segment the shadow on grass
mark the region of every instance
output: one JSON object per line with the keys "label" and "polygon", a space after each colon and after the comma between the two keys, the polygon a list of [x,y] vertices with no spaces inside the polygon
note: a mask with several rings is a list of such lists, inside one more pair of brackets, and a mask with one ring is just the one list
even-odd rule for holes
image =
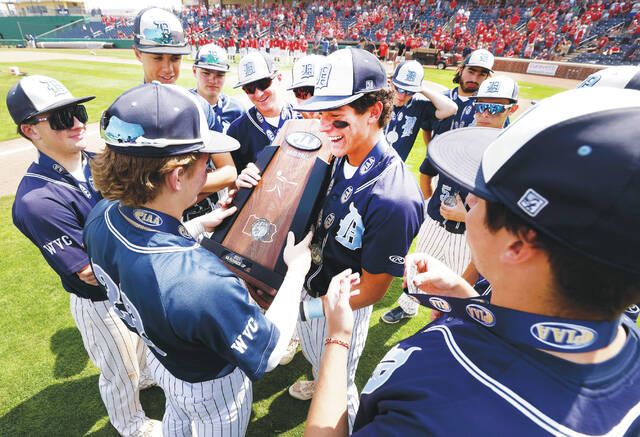
{"label": "shadow on grass", "polygon": [[76,328],[69,327],[57,331],[51,338],[50,350],[56,355],[56,359],[53,371],[54,377],[58,379],[67,378],[78,374],[82,372],[89,361],[88,356],[84,348],[80,334]]}
{"label": "shadow on grass", "polygon": [[[95,424],[106,418],[106,411],[102,403],[98,390],[98,374],[90,377],[57,384],[48,387],[22,403],[0,418],[0,435],[7,436],[72,436],[81,435],[102,436],[118,436],[117,432],[108,422],[102,428],[91,431]],[[148,417],[161,420],[164,409],[164,394],[158,387],[141,392],[141,401]]]}

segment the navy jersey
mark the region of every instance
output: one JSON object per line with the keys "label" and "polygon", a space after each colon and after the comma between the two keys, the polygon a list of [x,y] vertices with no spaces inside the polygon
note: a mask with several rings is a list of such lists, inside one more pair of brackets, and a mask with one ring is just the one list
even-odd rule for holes
{"label": "navy jersey", "polygon": [[401,342],[387,353],[362,391],[360,406],[354,427],[354,435],[404,435],[455,436],[480,435],[529,437],[546,435],[571,436],[591,436],[595,435],[640,436],[640,364],[639,331],[627,320],[623,321],[628,338],[623,350],[613,358],[601,364],[585,365],[571,363],[531,347],[516,347],[476,323],[444,316],[415,335]]}
{"label": "navy jersey", "polygon": [[[235,99],[227,96],[223,93],[219,93],[218,101],[216,105],[209,105],[215,121],[212,130],[219,132],[225,133],[232,122],[243,114],[245,110],[241,103]],[[195,88],[188,90],[197,96],[197,90]]]}
{"label": "navy jersey", "polygon": [[445,119],[438,121],[434,126],[434,136],[450,130],[471,126],[474,121],[474,111],[473,100],[467,97],[458,96],[458,87],[445,91],[444,94],[445,95],[456,103],[458,107],[457,113]]}
{"label": "navy jersey", "polygon": [[238,150],[231,152],[238,174],[251,162],[255,162],[259,152],[272,143],[276,136],[278,131],[286,120],[302,118],[298,112],[293,110],[291,104],[286,104],[281,112],[279,124],[277,127],[269,124],[261,113],[254,106],[230,124],[226,134],[232,137],[239,141],[240,147]]}
{"label": "navy jersey", "polygon": [[371,274],[387,273],[393,276],[402,276],[404,268],[404,258],[415,236],[418,232],[423,218],[423,202],[421,192],[412,174],[392,147],[382,137],[349,180],[345,178],[343,169],[345,158],[337,159],[334,164],[332,179],[319,216],[312,243],[312,253],[315,252],[314,261],[306,280],[306,287],[312,294],[319,295],[325,294],[332,276],[348,268],[361,273],[363,268]]}
{"label": "navy jersey", "polygon": [[414,144],[417,135],[420,129],[431,131],[434,123],[437,119],[435,115],[436,109],[433,103],[420,94],[415,94],[404,106],[400,107],[394,106],[389,124],[385,127],[385,136],[390,145],[392,145],[404,162],[406,160]]}
{"label": "navy jersey", "polygon": [[176,218],[148,209],[124,207],[117,202],[105,200],[97,205],[88,218],[84,235],[95,276],[104,288],[116,312],[130,329],[139,335],[158,359],[175,377],[190,382],[200,382],[225,376],[238,367],[251,379],[257,379],[265,372],[269,356],[276,344],[279,332],[261,313],[258,307],[249,302],[248,292],[239,279],[228,270],[215,255],[200,246]]}
{"label": "navy jersey", "polygon": [[82,230],[90,211],[101,198],[93,185],[89,165],[90,154],[83,153],[83,170],[86,182],[78,181],[56,162],[40,152],[38,159],[31,164],[18,187],[12,210],[13,223],[31,242],[37,246],[47,262],[60,277],[64,289],[81,297],[97,301],[105,300],[106,296],[100,288],[88,284],[80,280],[76,273],[89,265],[89,260],[84,248]]}

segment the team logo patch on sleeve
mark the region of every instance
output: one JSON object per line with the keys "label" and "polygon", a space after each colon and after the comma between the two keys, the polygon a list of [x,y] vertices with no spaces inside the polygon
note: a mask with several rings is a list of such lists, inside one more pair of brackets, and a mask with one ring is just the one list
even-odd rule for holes
{"label": "team logo patch on sleeve", "polygon": [[430,299],[429,297],[429,302],[440,311],[445,313],[449,313],[451,311],[451,307],[448,302],[441,298],[437,297],[431,297]]}
{"label": "team logo patch on sleeve", "polygon": [[142,223],[149,226],[156,227],[162,225],[163,222],[161,217],[157,214],[148,210],[140,209],[136,209],[133,214],[136,219],[137,220]]}
{"label": "team logo patch on sleeve", "polygon": [[405,261],[404,257],[397,255],[392,255],[388,257],[390,261],[396,264],[403,265]]}

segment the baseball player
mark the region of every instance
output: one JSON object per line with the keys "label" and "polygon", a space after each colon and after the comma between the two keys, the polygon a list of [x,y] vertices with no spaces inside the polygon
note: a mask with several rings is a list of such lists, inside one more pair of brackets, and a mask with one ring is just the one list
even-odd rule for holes
{"label": "baseball player", "polygon": [[[300,290],[310,265],[309,236],[295,247],[290,233],[284,255],[289,268],[282,285],[269,310],[263,315],[258,307],[250,302],[246,287],[212,254],[197,243],[203,232],[210,231],[236,208],[218,209],[184,225],[180,220],[183,211],[199,193],[206,180],[207,164],[211,153],[225,152],[240,146],[236,141],[225,135],[208,130],[202,109],[193,94],[177,86],[154,83],[141,85],[124,93],[103,113],[102,126],[107,148],[93,163],[95,183],[106,199],[95,207],[85,225],[84,238],[95,276],[105,290],[116,313],[149,347],[149,364],[166,396],[163,435],[191,435],[192,427],[198,436],[240,436],[245,434],[251,410],[251,382],[276,366],[285,350],[295,326]],[[161,104],[171,100],[171,107]],[[137,107],[150,108],[140,112]],[[142,185],[139,181],[154,181]]]}
{"label": "baseball player", "polygon": [[254,106],[232,123],[226,133],[240,142],[241,146],[239,150],[233,152],[232,155],[237,171],[241,172],[248,164],[254,162],[259,152],[272,143],[281,127],[287,120],[301,118],[300,114],[293,110],[292,106],[286,102],[282,86],[282,77],[269,54],[260,52],[252,52],[240,60],[238,67],[239,79],[234,88],[241,87]]}
{"label": "baseball player", "polygon": [[[636,138],[640,136],[640,91],[601,88],[572,90],[544,100],[504,131],[478,128],[461,129],[439,136],[430,145],[430,157],[436,166],[469,189],[467,220],[469,243],[479,270],[494,286],[490,300],[478,297],[468,283],[441,263],[425,254],[409,255],[407,269],[418,272],[407,280],[427,294],[418,295],[423,303],[444,311],[446,315],[388,351],[364,387],[353,435],[401,435],[636,436],[640,434],[640,330],[622,315],[627,306],[640,300],[640,257],[637,250],[640,234],[627,232],[640,220],[640,201],[635,194],[640,187],[640,164]],[[323,435],[346,435],[344,397],[346,349],[332,342],[330,359],[325,359],[307,423],[308,434],[322,430]],[[329,332],[343,342],[349,341],[350,313],[331,310],[343,308],[351,287],[345,280],[325,304],[331,315]]]}
{"label": "baseball player", "polygon": [[[353,338],[350,345],[348,368],[349,379],[348,386],[349,421],[352,425],[358,405],[358,395],[355,383],[355,372],[366,340],[372,306],[384,296],[393,277],[402,275],[402,263],[423,217],[423,203],[419,188],[410,172],[395,151],[385,140],[383,131],[392,110],[392,91],[388,88],[384,66],[373,54],[360,49],[341,49],[328,56],[320,71],[314,95],[297,108],[302,111],[321,112],[321,130],[330,138],[331,152],[335,157],[330,184],[319,215],[311,248],[313,265],[305,281],[303,301],[324,295],[332,277],[346,268],[361,274],[360,294],[350,300],[354,311]],[[327,326],[324,317],[298,323],[303,353],[313,367],[313,375],[317,377],[324,346]],[[296,398],[309,399],[314,391],[314,381],[299,381],[290,387],[289,393]]]}
{"label": "baseball player", "polygon": [[[141,10],[136,17],[134,23],[134,40],[133,49],[136,56],[143,66],[145,84],[155,81],[165,84],[175,84],[180,76],[180,68],[182,56],[190,53],[190,49],[187,44],[181,22],[175,15],[168,11],[157,7],[152,7]],[[184,212],[184,219],[189,220],[211,211],[217,202],[217,193],[225,188],[232,187],[237,176],[231,155],[227,153],[220,153],[212,156],[212,161],[215,171],[208,174],[207,182],[203,188],[203,193],[198,197],[197,202]],[[223,115],[198,93],[198,100],[201,105],[206,116],[209,128],[219,132],[223,132],[225,124]],[[162,102],[166,105],[171,102]]]}
{"label": "baseball player", "polygon": [[[320,67],[326,58],[323,56],[312,54],[299,59],[293,64],[292,71],[292,77],[291,86],[286,89],[293,91],[297,104],[300,104],[314,95],[314,87],[317,80]],[[302,118],[319,118],[319,114],[314,112],[301,112]]]}
{"label": "baseball player", "polygon": [[8,91],[6,102],[10,115],[18,127],[18,133],[30,141],[38,151],[38,158],[30,166],[18,187],[12,210],[14,224],[41,252],[47,262],[59,276],[63,287],[70,295],[71,312],[90,359],[100,371],[99,391],[112,425],[123,436],[151,435],[159,430],[159,422],[147,419],[139,400],[139,389],[154,384],[143,374],[147,370],[144,344],[134,335],[130,333],[114,312],[104,294],[98,287],[82,241],[82,230],[89,212],[101,198],[94,186],[89,165],[92,154],[85,152],[84,137],[88,115],[82,103],[92,100],[93,96],[76,98],[58,81],[50,77],[34,75],[22,79]]}
{"label": "baseball player", "polygon": [[[439,175],[435,190],[432,190],[432,179],[438,174],[426,157],[420,168],[420,185],[427,203],[427,212],[417,240],[417,250],[431,254],[442,261],[460,275],[469,264],[471,256],[466,240],[464,222],[457,220],[454,214],[449,215],[448,207],[458,210],[462,207],[462,199],[466,196],[466,191],[445,175]],[[470,54],[459,68],[452,80],[459,85],[444,94],[458,104],[458,112],[453,116],[435,123],[433,131],[434,136],[449,130],[472,125],[475,113],[471,97],[477,92],[479,87],[492,73],[494,58],[491,53],[483,49],[478,49]],[[381,318],[384,323],[395,324],[405,318],[415,317],[419,308],[417,302],[402,292],[398,300],[398,306],[386,312]]]}
{"label": "baseball player", "polygon": [[423,135],[430,135],[424,140],[427,144],[435,121],[445,119],[455,114],[458,108],[456,104],[449,98],[441,94],[430,90],[422,85],[424,70],[421,64],[416,61],[407,61],[398,65],[394,72],[391,81],[394,92],[394,104],[390,122],[385,128],[385,135],[388,142],[398,153],[405,162],[415,142],[419,129],[423,129]]}

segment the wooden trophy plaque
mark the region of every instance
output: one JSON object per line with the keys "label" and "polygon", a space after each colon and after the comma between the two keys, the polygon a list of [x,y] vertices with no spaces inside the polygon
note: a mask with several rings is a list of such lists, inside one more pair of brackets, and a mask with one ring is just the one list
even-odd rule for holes
{"label": "wooden trophy plaque", "polygon": [[268,308],[281,284],[287,269],[282,257],[288,231],[293,231],[297,243],[303,238],[318,214],[318,199],[324,195],[329,178],[331,158],[327,137],[319,132],[320,120],[310,119],[288,120],[279,131],[272,145],[265,148],[258,156],[256,164],[261,171],[261,179],[258,185],[252,189],[241,189],[233,199],[238,211],[219,226],[211,237],[203,240],[202,245],[218,255],[234,273],[245,280],[253,297],[262,308]]}

